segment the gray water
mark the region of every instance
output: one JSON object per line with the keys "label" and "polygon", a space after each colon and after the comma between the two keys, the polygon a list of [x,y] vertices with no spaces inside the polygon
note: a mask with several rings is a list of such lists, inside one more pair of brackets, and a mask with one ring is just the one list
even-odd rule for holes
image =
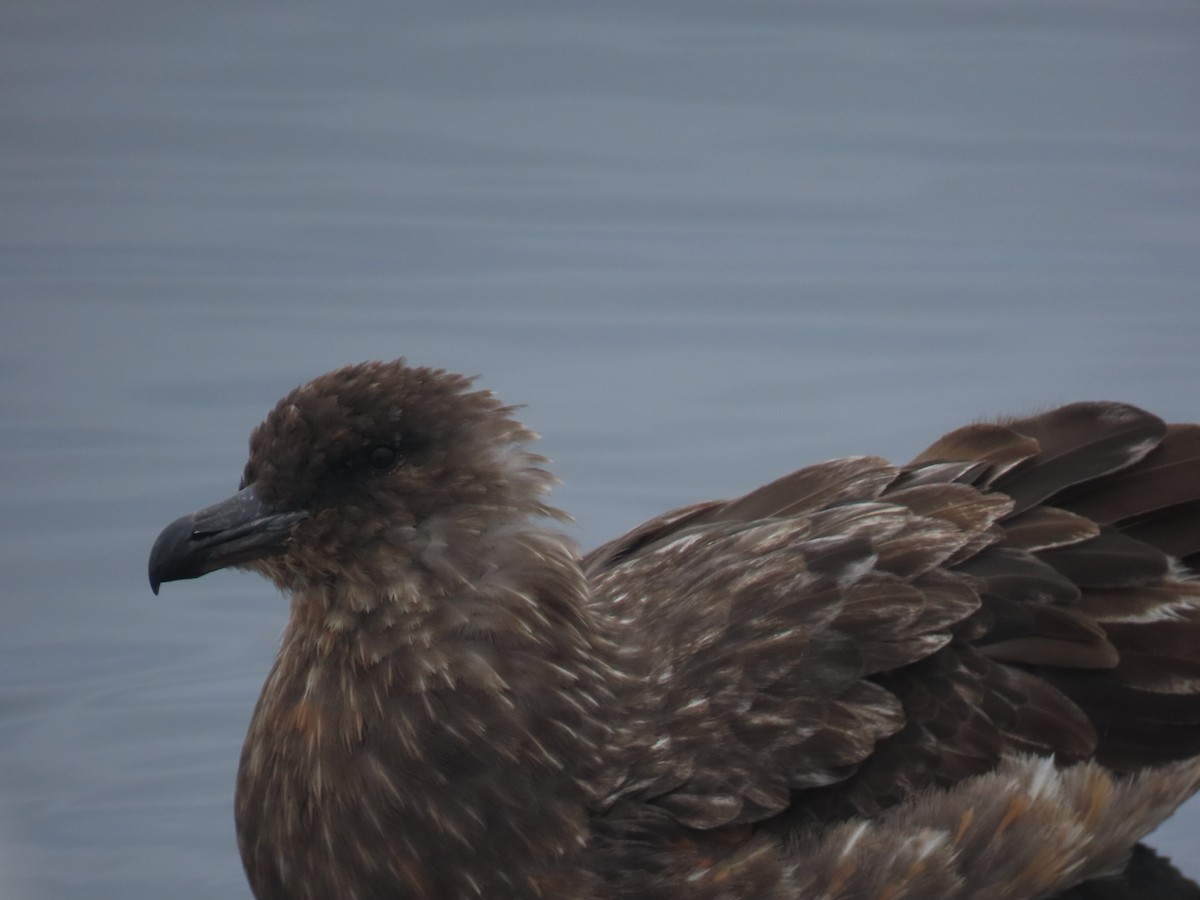
{"label": "gray water", "polygon": [[[247,898],[233,837],[231,797],[240,741],[285,616],[285,604],[265,581],[225,572],[149,594],[144,563],[152,538],[169,519],[229,493],[238,480],[249,428],[293,384],[345,362],[396,356],[476,374],[524,412],[565,483],[556,501],[576,515],[575,536],[590,546],[674,504],[738,492],[804,463],[853,452],[905,457],[942,431],[977,417],[1083,398],[1128,399],[1172,419],[1200,419],[1200,4],[1157,0],[719,2],[289,3],[7,2],[0,9],[0,374],[0,898]],[[1200,876],[1200,806],[1194,801],[1151,841]]]}

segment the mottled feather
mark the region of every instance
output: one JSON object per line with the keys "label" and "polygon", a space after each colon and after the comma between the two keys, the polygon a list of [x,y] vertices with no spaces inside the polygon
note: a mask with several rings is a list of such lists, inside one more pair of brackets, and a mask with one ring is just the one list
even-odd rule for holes
{"label": "mottled feather", "polygon": [[248,732],[238,780],[238,844],[259,900],[345,898],[572,897],[582,900],[798,900],[802,898],[1043,898],[1119,869],[1134,844],[1200,786],[1200,586],[1185,566],[1200,549],[1200,432],[1118,403],[1080,403],[1021,419],[971,425],[942,437],[905,467],[863,456],[806,467],[734,499],[698,503],[660,516],[582,557],[545,522],[560,515],[543,498],[551,480],[510,408],[461,377],[394,361],[341,369],[289,393],[256,431],[239,495],[167,527],[151,558],[153,584],[234,564],[262,572],[292,596],[291,620]]}

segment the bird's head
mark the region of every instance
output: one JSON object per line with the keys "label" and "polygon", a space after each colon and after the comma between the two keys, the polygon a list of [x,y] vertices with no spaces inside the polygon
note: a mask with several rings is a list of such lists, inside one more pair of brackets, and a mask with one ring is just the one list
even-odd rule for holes
{"label": "bird's head", "polygon": [[541,499],[553,479],[537,466],[542,459],[519,448],[534,437],[492,393],[473,389],[471,379],[436,369],[412,367],[400,360],[352,365],[322,376],[286,395],[251,435],[249,458],[236,495],[169,524],[156,540],[149,562],[150,583],[156,593],[161,582],[192,578],[229,566],[254,569],[289,590],[336,582],[376,588],[403,576],[404,569],[426,564],[451,537],[474,536],[481,539],[506,523],[536,515],[555,514]]}

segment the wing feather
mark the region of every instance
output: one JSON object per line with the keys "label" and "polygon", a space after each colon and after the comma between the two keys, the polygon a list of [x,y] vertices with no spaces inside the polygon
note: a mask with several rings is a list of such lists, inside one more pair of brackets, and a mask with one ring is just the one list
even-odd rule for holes
{"label": "wing feather", "polygon": [[901,469],[870,456],[804,468],[736,499],[699,504],[664,515],[587,555],[596,606],[636,626],[637,645],[628,651],[645,665],[628,706],[635,740],[605,828],[651,847],[708,834],[748,853],[756,827],[784,833],[856,816],[876,816],[933,787],[949,787],[992,772],[1014,753],[1032,753],[1067,763],[1094,758],[1120,772],[1200,753],[1200,584],[1181,578],[1177,555],[1200,552],[1200,427],[1165,426],[1157,417],[1123,404],[1083,402],[1027,418],[968,426],[946,435]]}

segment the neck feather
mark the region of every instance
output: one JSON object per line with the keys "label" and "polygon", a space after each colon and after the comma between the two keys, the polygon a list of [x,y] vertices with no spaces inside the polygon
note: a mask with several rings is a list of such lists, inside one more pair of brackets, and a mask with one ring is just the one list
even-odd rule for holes
{"label": "neck feather", "polygon": [[[368,597],[352,578],[347,586],[315,588],[293,597],[292,620],[250,726],[239,775],[237,813],[243,858],[258,897],[338,896],[350,884],[378,885],[381,894],[399,896],[545,895],[574,890],[575,860],[586,839],[588,814],[610,736],[601,722],[611,714],[612,648],[587,603],[586,585],[573,549],[563,537],[527,527],[478,534],[473,542],[431,532],[402,577],[375,584]],[[520,872],[530,884],[510,884],[505,872]]]}

